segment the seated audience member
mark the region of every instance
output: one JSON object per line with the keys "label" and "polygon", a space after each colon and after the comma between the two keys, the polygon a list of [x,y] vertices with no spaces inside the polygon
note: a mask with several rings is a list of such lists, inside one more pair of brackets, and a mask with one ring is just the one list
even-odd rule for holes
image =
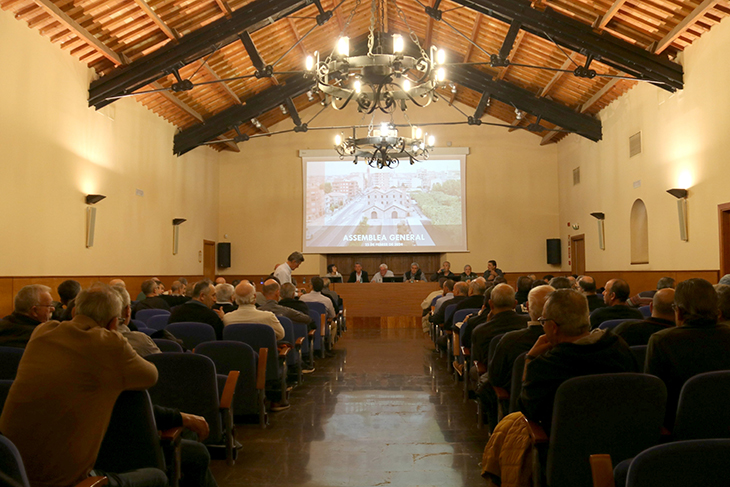
{"label": "seated audience member", "polygon": [[326,296],[331,300],[334,307],[336,313],[339,313],[341,306],[341,301],[339,295],[334,291],[329,288],[331,282],[330,279],[325,277],[323,280],[323,286],[322,293]]}
{"label": "seated audience member", "polygon": [[422,313],[422,331],[425,333],[429,333],[430,328],[431,304],[435,298],[443,296],[445,292],[443,286],[445,282],[441,284],[441,289],[433,291],[427,295],[421,303]]}
{"label": "seated audience member", "polygon": [[589,276],[582,276],[578,281],[578,291],[582,293],[587,299],[589,306],[589,311],[591,312],[599,308],[605,307],[606,303],[597,294],[595,280]]}
{"label": "seated audience member", "polygon": [[590,314],[591,325],[593,329],[598,328],[603,321],[618,319],[628,319],[643,320],[644,318],[639,309],[627,307],[626,301],[630,295],[630,289],[628,283],[620,279],[612,279],[606,283],[603,297],[606,307],[600,308]]}
{"label": "seated audience member", "polygon": [[460,276],[460,280],[463,281],[471,281],[479,277],[478,275],[472,272],[472,268],[469,264],[464,266],[464,271]]}
{"label": "seated audience member", "polygon": [[433,313],[437,313],[441,308],[444,303],[454,297],[453,291],[455,283],[453,280],[448,279],[443,282],[442,287],[442,296],[435,301]]}
{"label": "seated audience member", "polygon": [[560,289],[549,294],[540,318],[545,334],[539,337],[526,356],[525,372],[520,400],[521,410],[527,419],[538,422],[549,436],[555,394],[560,384],[571,378],[579,376],[608,373],[637,372],[637,365],[633,355],[625,342],[614,334],[598,330],[591,331],[587,300],[581,293],[567,289]]}
{"label": "seated audience member", "polygon": [[243,280],[235,289],[235,300],[238,305],[238,309],[230,313],[225,314],[223,318],[223,322],[225,326],[233,324],[250,323],[256,323],[268,325],[274,330],[277,341],[284,339],[285,331],[273,312],[257,310],[255,306],[256,294],[255,288],[249,280]]}
{"label": "seated audience member", "polygon": [[304,257],[301,252],[295,251],[290,254],[286,262],[277,266],[272,277],[276,277],[281,285],[285,283],[291,283],[296,285],[292,277],[292,271],[297,269],[304,261]]}
{"label": "seated audience member", "polygon": [[403,280],[405,282],[425,281],[427,280],[425,275],[420,268],[420,266],[415,262],[413,262],[410,267],[410,270],[405,273]]}
{"label": "seated audience member", "polygon": [[[438,311],[433,314],[430,319],[431,323],[436,325],[445,330],[446,330],[445,325],[446,320],[445,313],[449,306],[453,305],[457,305],[461,302],[468,299],[469,285],[465,282],[458,282],[454,284],[453,291],[453,297],[450,299],[443,302]],[[446,336],[442,336],[439,340],[439,345],[442,349],[446,347]]]}
{"label": "seated audience member", "polygon": [[684,383],[693,376],[705,372],[730,369],[730,327],[718,323],[719,302],[717,293],[709,282],[703,279],[693,278],[679,283],[675,289],[674,304],[676,326],[656,332],[649,338],[645,366],[645,373],[654,375],[663,380],[667,388],[667,404],[665,420],[665,426],[669,427],[673,426],[679,394]]}
{"label": "seated audience member", "polygon": [[350,283],[368,283],[368,273],[363,270],[361,263],[358,262],[354,264],[354,269],[351,273],[347,282]]}
{"label": "seated audience member", "polygon": [[225,278],[221,276],[220,276],[215,279],[215,285],[221,284],[225,284],[227,282]]}
{"label": "seated audience member", "polygon": [[503,272],[501,269],[497,268],[497,264],[495,260],[489,260],[488,263],[487,269],[484,273],[484,277],[488,284],[494,284],[497,277],[503,277]]}
{"label": "seated audience member", "polygon": [[81,286],[79,282],[74,280],[65,280],[58,286],[57,290],[60,300],[53,313],[52,319],[59,321],[64,321],[72,319],[72,310],[74,306],[73,300],[81,290]]}
{"label": "seated audience member", "polygon": [[281,287],[274,279],[270,279],[264,282],[263,293],[267,301],[258,309],[262,311],[268,311],[273,313],[278,316],[283,316],[290,319],[293,323],[301,323],[307,325],[309,329],[315,329],[316,325],[311,319],[309,315],[289,307],[283,306],[279,304]]}
{"label": "seated audience member", "polygon": [[342,275],[338,272],[337,266],[334,264],[329,264],[327,267],[327,272],[326,277],[334,277],[342,279]]}
{"label": "seated audience member", "polygon": [[126,289],[126,284],[124,280],[117,278],[109,280],[109,285],[111,286],[115,286],[120,285]]}
{"label": "seated audience member", "polygon": [[212,308],[216,301],[216,292],[215,287],[208,281],[204,280],[197,283],[193,286],[192,298],[185,303],[174,308],[171,313],[168,323],[191,322],[205,323],[211,326],[215,331],[218,340],[222,340],[223,323],[222,319],[225,314],[219,309],[213,310]]}
{"label": "seated audience member", "polygon": [[569,278],[564,276],[559,276],[551,278],[549,285],[555,289],[573,289],[572,285]]}
{"label": "seated audience member", "polygon": [[497,417],[497,398],[492,386],[510,391],[511,385],[513,364],[519,355],[530,350],[540,336],[544,334],[543,327],[538,320],[542,315],[543,308],[549,294],[555,290],[550,286],[544,284],[531,290],[528,296],[528,304],[530,320],[526,328],[508,332],[501,338],[488,365],[487,374],[483,374],[479,379],[479,385],[476,394],[482,399],[490,424],[495,424]]}
{"label": "seated audience member", "polygon": [[[460,283],[468,285],[467,298],[457,303],[454,311],[454,315],[458,311],[464,309],[481,308],[484,298],[484,294],[487,288],[486,281],[481,277],[480,277],[468,283],[462,282]],[[453,315],[444,321],[444,326],[442,327],[446,330],[454,330]]]}
{"label": "seated audience member", "polygon": [[158,296],[162,299],[172,308],[188,301],[189,299],[185,294],[186,286],[179,281],[174,281],[171,286],[170,293],[168,294],[162,294]]}
{"label": "seated audience member", "polygon": [[675,280],[670,277],[661,277],[657,283],[656,290],[644,291],[637,294],[631,297],[627,300],[627,304],[631,307],[639,308],[640,307],[649,305],[652,303],[652,299],[656,292],[662,289],[673,288],[675,287]]}
{"label": "seated audience member", "polygon": [[[26,349],[0,418],[0,431],[13,442],[21,454],[31,486],[66,487],[83,481],[92,470],[117,398],[122,391],[147,389],[156,383],[158,375],[155,366],[138,355],[123,336],[115,332],[121,311],[121,303],[117,294],[106,285],[100,285],[80,292],[76,298],[75,317],[67,322],[50,321],[38,326]],[[125,473],[102,473],[109,477],[109,486],[167,486],[166,474],[158,469],[141,469]]]}
{"label": "seated audience member", "polygon": [[640,321],[629,321],[622,323],[613,329],[613,333],[623,338],[629,346],[642,345],[647,345],[650,337],[654,333],[661,330],[675,326],[675,317],[673,307],[675,290],[671,288],[663,288],[654,294],[650,305],[651,315],[650,317]]}
{"label": "seated audience member", "polygon": [[527,301],[529,292],[532,286],[532,281],[529,277],[525,276],[520,276],[517,281],[517,291],[515,295],[515,299],[517,300],[518,304],[522,304]]}
{"label": "seated audience member", "polygon": [[216,301],[212,308],[215,310],[219,309],[223,311],[223,313],[228,313],[236,310],[237,306],[233,302],[233,297],[235,290],[234,285],[226,283],[222,283],[215,286],[216,294]]}
{"label": "seated audience member", "polygon": [[722,284],[718,284],[713,286],[718,296],[719,304],[719,309],[718,322],[730,326],[730,285]]}
{"label": "seated audience member", "polygon": [[25,286],[19,290],[14,299],[14,312],[0,320],[0,346],[4,346],[20,348],[25,348],[34,330],[42,323],[50,320],[54,309],[53,300],[50,293],[51,289],[46,286],[38,284]]}
{"label": "seated audience member", "polygon": [[393,272],[389,270],[387,265],[383,262],[379,267],[379,272],[376,273],[370,282],[377,283],[382,283],[384,277],[394,277]]}
{"label": "seated audience member", "polygon": [[513,288],[507,284],[498,284],[493,288],[489,301],[490,313],[487,321],[475,327],[471,333],[471,356],[473,360],[479,363],[479,375],[486,373],[489,360],[489,345],[493,337],[507,332],[526,328],[530,317],[517,314],[514,310],[516,305],[515,292]]}
{"label": "seated audience member", "polygon": [[164,299],[158,296],[158,286],[154,279],[143,281],[141,287],[144,298],[138,301],[132,308],[132,318],[135,318],[137,311],[144,309],[157,309],[170,310],[170,307]]}
{"label": "seated audience member", "polygon": [[450,269],[450,261],[444,261],[440,269],[436,273],[431,276],[430,280],[434,282],[444,278],[446,279],[459,280],[461,279],[453,273]]}
{"label": "seated audience member", "polygon": [[314,277],[311,279],[312,291],[300,297],[300,301],[306,302],[316,302],[324,304],[327,310],[327,320],[333,320],[336,314],[331,300],[326,296],[322,294],[322,292],[324,285],[322,278],[318,277]]}
{"label": "seated audience member", "polygon": [[281,285],[280,293],[281,297],[279,304],[296,310],[308,315],[309,310],[308,306],[297,297],[297,289],[292,283],[286,283]]}
{"label": "seated audience member", "polygon": [[153,340],[146,334],[142,332],[130,330],[129,325],[131,318],[131,314],[130,297],[126,289],[119,285],[110,287],[118,296],[121,302],[121,311],[117,327],[117,331],[125,337],[137,354],[143,357],[151,354],[162,353]]}
{"label": "seated audience member", "polygon": [[491,311],[489,301],[491,297],[491,293],[495,286],[492,286],[487,287],[484,296],[482,306],[479,312],[475,314],[469,315],[465,318],[460,329],[460,345],[465,348],[470,349],[471,347],[471,336],[473,329],[487,321],[490,317]]}
{"label": "seated audience member", "polygon": [[545,284],[549,285],[550,281],[556,276],[549,274],[544,276],[543,277],[542,279],[544,283]]}

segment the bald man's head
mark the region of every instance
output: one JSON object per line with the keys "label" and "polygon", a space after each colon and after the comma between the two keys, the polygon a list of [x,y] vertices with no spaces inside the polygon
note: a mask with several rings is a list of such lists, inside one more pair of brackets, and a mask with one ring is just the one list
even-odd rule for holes
{"label": "bald man's head", "polygon": [[235,300],[238,305],[254,304],[256,297],[255,287],[247,280],[243,280],[235,289]]}
{"label": "bald man's head", "polygon": [[531,321],[536,321],[541,317],[545,303],[547,300],[547,296],[555,290],[551,285],[542,285],[531,289],[528,295],[528,309]]}
{"label": "bald man's head", "polygon": [[466,282],[460,282],[462,281],[455,283],[453,288],[454,296],[467,296],[468,294],[468,283]]}
{"label": "bald man's head", "polygon": [[509,309],[514,309],[517,304],[515,298],[515,291],[509,284],[498,284],[492,290],[489,303],[493,311],[503,311]]}
{"label": "bald man's head", "polygon": [[673,288],[664,288],[656,292],[651,303],[651,316],[655,318],[660,318],[669,320],[674,322],[675,319],[673,307],[675,291]]}

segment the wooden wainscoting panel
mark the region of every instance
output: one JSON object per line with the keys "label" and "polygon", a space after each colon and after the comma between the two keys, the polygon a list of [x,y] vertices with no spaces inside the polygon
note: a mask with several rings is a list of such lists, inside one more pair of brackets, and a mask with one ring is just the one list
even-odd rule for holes
{"label": "wooden wainscoting panel", "polygon": [[13,282],[12,278],[0,278],[0,317],[8,316],[7,315],[13,312],[13,301],[14,297],[13,288]]}

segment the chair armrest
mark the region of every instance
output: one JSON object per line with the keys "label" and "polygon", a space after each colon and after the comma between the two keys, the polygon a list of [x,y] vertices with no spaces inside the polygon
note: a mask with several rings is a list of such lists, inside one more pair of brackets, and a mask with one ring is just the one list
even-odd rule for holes
{"label": "chair armrest", "polygon": [[477,369],[479,375],[482,375],[487,372],[487,366],[480,362],[475,360],[474,363],[474,365]]}
{"label": "chair armrest", "polygon": [[89,477],[85,479],[81,482],[74,487],[100,487],[104,486],[108,484],[108,478],[105,476],[92,476],[94,477]]}
{"label": "chair armrest", "polygon": [[461,350],[461,352],[464,357],[470,357],[470,348],[464,347],[462,345]]}
{"label": "chair armrest", "polygon": [[256,388],[260,390],[265,390],[266,374],[266,368],[268,356],[268,348],[260,348],[259,353],[259,360],[257,366],[257,375]]}
{"label": "chair armrest", "polygon": [[494,386],[492,386],[498,400],[509,400],[510,398],[510,393],[505,389],[500,387]]}
{"label": "chair armrest", "polygon": [[316,332],[316,330],[314,329],[310,330],[309,329],[308,336],[311,338],[313,338]]}
{"label": "chair armrest", "polygon": [[544,444],[548,443],[549,439],[544,430],[538,423],[531,421],[524,417],[524,419],[527,423],[531,439],[535,445],[540,444]]}
{"label": "chair armrest", "polygon": [[181,426],[164,430],[159,432],[160,438],[162,442],[174,444],[179,440],[182,432],[184,428]]}
{"label": "chair armrest", "polygon": [[326,314],[321,314],[320,318],[321,320],[321,325],[320,332],[323,339],[326,335],[326,329],[327,319]]}
{"label": "chair armrest", "polygon": [[590,463],[593,483],[593,487],[615,487],[615,482],[613,474],[613,467],[610,455],[606,454],[592,454],[589,459]]}
{"label": "chair armrest", "polygon": [[220,409],[227,409],[231,408],[232,403],[236,385],[240,375],[240,371],[229,371],[229,373],[221,396],[220,403]]}
{"label": "chair armrest", "polygon": [[295,344],[296,347],[301,347],[302,344],[305,338],[303,337],[301,337],[296,339]]}
{"label": "chair armrest", "polygon": [[285,359],[288,353],[288,351],[292,348],[290,347],[283,347],[278,349],[278,358],[281,359]]}

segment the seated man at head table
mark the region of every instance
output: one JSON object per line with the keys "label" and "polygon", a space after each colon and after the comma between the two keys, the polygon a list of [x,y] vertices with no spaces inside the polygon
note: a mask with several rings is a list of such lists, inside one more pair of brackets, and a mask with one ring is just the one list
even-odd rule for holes
{"label": "seated man at head table", "polygon": [[368,283],[368,273],[363,270],[361,263],[358,262],[354,264],[354,269],[352,273],[351,273],[347,282],[350,283]]}
{"label": "seated man at head table", "polygon": [[388,269],[388,267],[385,263],[381,263],[379,267],[379,272],[375,274],[371,282],[376,283],[382,283],[384,277],[395,277],[392,271]]}
{"label": "seated man at head table", "polygon": [[439,281],[444,278],[449,279],[456,280],[460,280],[460,276],[455,275],[450,269],[450,261],[444,261],[440,269],[436,273],[432,275],[430,280],[436,282],[434,281]]}
{"label": "seated man at head table", "polygon": [[410,270],[405,273],[403,280],[405,282],[428,281],[425,275],[418,264],[419,263],[413,262],[410,267]]}

